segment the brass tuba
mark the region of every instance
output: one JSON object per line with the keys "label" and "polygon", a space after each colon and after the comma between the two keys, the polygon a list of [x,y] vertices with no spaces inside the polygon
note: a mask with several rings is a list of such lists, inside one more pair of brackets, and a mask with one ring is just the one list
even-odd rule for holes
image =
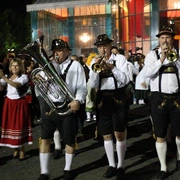
{"label": "brass tuba", "polygon": [[[34,84],[37,91],[50,107],[51,111],[46,113],[46,115],[50,115],[53,111],[59,115],[64,116],[71,114],[73,112],[67,107],[67,103],[70,102],[75,99],[73,95],[71,93],[67,85],[61,77],[57,72],[54,67],[51,63],[48,56],[42,46],[42,41],[43,43],[44,36],[41,36],[34,42],[28,44],[22,49],[22,53],[26,53],[28,54],[36,60],[41,66],[41,68],[37,68],[33,70],[31,74],[31,78]],[[53,101],[51,97],[52,95],[54,99],[59,99],[57,98],[62,97],[64,98],[64,102],[60,105],[56,105]],[[47,78],[45,79],[39,74],[42,70]]]}

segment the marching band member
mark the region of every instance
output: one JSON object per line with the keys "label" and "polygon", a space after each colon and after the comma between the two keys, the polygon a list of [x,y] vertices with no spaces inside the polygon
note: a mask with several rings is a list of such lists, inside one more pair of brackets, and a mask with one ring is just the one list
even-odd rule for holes
{"label": "marching band member", "polygon": [[[124,166],[124,162],[126,147],[126,139],[127,117],[127,105],[125,97],[125,87],[129,81],[127,62],[126,58],[122,55],[118,54],[111,54],[111,44],[113,41],[105,34],[103,34],[98,36],[94,44],[97,48],[99,55],[94,58],[91,64],[90,73],[90,86],[97,89],[97,98],[96,102],[97,106],[97,123],[98,133],[102,135],[104,139],[104,146],[107,157],[109,163],[109,167],[107,171],[103,176],[106,178],[110,178],[116,175],[116,180],[123,179],[125,175]],[[115,135],[116,141],[116,149],[117,153],[118,161],[117,167],[116,168],[114,153],[113,134]],[[105,60],[104,67],[102,65],[102,71],[98,74],[98,64],[102,64],[100,63]],[[93,65],[97,64],[97,69]]]}
{"label": "marching band member", "polygon": [[166,135],[169,124],[171,124],[172,131],[176,137],[177,153],[177,170],[180,170],[180,123],[179,119],[180,115],[180,93],[179,95],[180,86],[179,82],[180,60],[177,56],[176,51],[173,47],[173,41],[175,34],[171,28],[167,27],[163,27],[161,31],[155,36],[158,37],[159,45],[156,49],[151,51],[147,54],[145,59],[146,75],[150,79],[151,101],[151,114],[154,128],[154,132],[156,137],[156,141],[155,145],[160,164],[160,171],[157,175],[157,179],[163,179],[167,178],[168,174],[168,170],[166,162],[167,144]]}
{"label": "marching band member", "polygon": [[[48,164],[49,166],[50,150],[51,140],[56,129],[56,128],[60,131],[61,138],[65,145],[65,163],[63,180],[70,180],[75,179],[71,171],[71,166],[75,151],[75,139],[77,134],[78,126],[78,119],[77,110],[79,112],[80,104],[84,103],[87,94],[85,74],[83,68],[79,62],[70,59],[70,48],[67,42],[66,42],[61,39],[54,39],[52,42],[52,46],[51,50],[53,51],[54,56],[52,61],[51,61],[54,66],[56,70],[62,77],[66,83],[70,91],[71,91],[75,98],[72,102],[69,102],[68,106],[73,113],[69,115],[65,116],[60,116],[54,112],[49,115],[46,115],[45,112],[49,112],[50,108],[45,102],[43,98],[41,97],[40,103],[42,115],[41,131],[40,152],[39,154],[40,158],[40,162],[41,174],[38,180],[49,180],[49,169]],[[61,97],[57,100],[53,99],[59,104],[64,97]]]}

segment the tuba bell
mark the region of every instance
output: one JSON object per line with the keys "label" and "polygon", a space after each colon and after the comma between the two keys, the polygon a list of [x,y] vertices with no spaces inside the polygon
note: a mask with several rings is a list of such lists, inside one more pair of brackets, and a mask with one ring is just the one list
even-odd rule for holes
{"label": "tuba bell", "polygon": [[[73,112],[67,107],[67,103],[70,102],[75,99],[75,98],[70,91],[67,85],[61,77],[57,72],[54,67],[51,63],[48,56],[42,46],[42,41],[43,43],[44,36],[40,36],[37,40],[28,44],[22,49],[22,53],[24,53],[28,54],[36,60],[41,66],[40,68],[35,68],[31,73],[30,79],[31,78],[34,84],[37,91],[50,107],[50,112],[47,112],[46,115],[50,115],[53,111],[54,112],[61,116],[65,116],[70,114]],[[51,97],[51,96],[56,99],[60,98],[58,97],[63,97],[64,101],[61,105],[56,105]],[[46,79],[41,76],[41,75],[42,70],[43,72],[47,78]]]}

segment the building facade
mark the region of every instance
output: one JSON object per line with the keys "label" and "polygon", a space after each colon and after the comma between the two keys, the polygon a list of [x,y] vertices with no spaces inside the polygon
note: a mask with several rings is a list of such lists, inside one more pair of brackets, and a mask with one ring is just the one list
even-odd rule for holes
{"label": "building facade", "polygon": [[175,47],[179,50],[180,22],[180,2],[177,0],[93,0],[89,1],[83,0],[42,0],[37,0],[33,5],[27,5],[27,12],[31,12],[32,41],[41,35],[45,35],[44,44],[44,48],[48,51],[51,47],[51,41],[55,38],[59,38],[63,39],[69,43],[72,50],[72,54],[88,54],[96,51],[94,43],[98,34],[102,34],[105,33],[114,40],[113,45],[120,47],[128,51],[136,52],[138,47],[144,55],[151,49],[155,48],[158,44],[156,36],[158,32],[164,25],[172,27],[175,31],[177,35],[175,37]]}

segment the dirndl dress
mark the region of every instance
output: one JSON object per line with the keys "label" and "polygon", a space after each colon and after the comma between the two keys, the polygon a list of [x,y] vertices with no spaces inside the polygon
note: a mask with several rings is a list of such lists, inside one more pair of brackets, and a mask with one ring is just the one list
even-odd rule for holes
{"label": "dirndl dress", "polygon": [[[136,100],[137,99],[147,99],[149,96],[149,85],[150,79],[146,77],[146,69],[144,66],[143,68],[136,77],[135,86],[135,92],[134,92]],[[142,86],[142,83],[146,84],[146,87]]]}
{"label": "dirndl dress", "polygon": [[29,107],[25,97],[23,97],[19,99],[10,99],[7,97],[6,96],[4,103],[2,118],[2,129],[0,142],[0,146],[4,146],[12,148],[19,148],[26,144],[31,144],[33,143],[32,132],[31,121]]}

